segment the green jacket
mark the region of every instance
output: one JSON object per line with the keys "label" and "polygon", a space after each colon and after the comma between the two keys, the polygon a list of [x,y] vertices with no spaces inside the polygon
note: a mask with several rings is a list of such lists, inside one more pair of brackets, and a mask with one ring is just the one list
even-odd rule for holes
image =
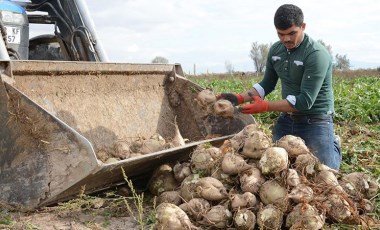
{"label": "green jacket", "polygon": [[299,113],[306,114],[321,114],[326,113],[330,114],[334,112],[334,99],[332,87],[332,57],[323,45],[313,40],[305,33],[304,39],[298,47],[288,51],[284,45],[279,40],[270,48],[266,65],[266,68],[263,80],[259,83],[267,95],[273,91],[279,79],[281,79],[282,94],[282,98],[286,100],[289,95],[295,96],[295,103],[291,103]]}

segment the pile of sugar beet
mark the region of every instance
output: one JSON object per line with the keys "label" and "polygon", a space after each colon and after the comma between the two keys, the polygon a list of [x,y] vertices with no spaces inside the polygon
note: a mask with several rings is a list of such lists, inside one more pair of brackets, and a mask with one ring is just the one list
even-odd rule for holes
{"label": "pile of sugar beet", "polygon": [[377,223],[369,214],[374,212],[375,198],[379,192],[379,184],[375,179],[361,172],[354,172],[347,174],[340,173],[321,163],[309,150],[301,138],[290,135],[285,136],[273,144],[268,137],[258,125],[252,123],[218,147],[207,144],[198,145],[190,155],[188,161],[184,162],[167,163],[158,167],[153,173],[148,184],[149,191],[157,196],[156,219],[155,229],[313,229],[321,229],[326,224],[337,223],[368,226],[372,226]]}
{"label": "pile of sugar beet", "polygon": [[[355,172],[343,174],[321,163],[307,147],[301,138],[290,135],[285,136],[273,144],[270,139],[257,124],[251,124],[218,147],[210,144],[203,144],[196,147],[189,157],[189,161],[169,163],[159,166],[153,173],[148,184],[149,191],[156,196],[156,218],[155,229],[236,229],[240,230],[259,229],[322,229],[326,224],[339,223],[353,225],[360,225],[364,228],[380,225],[372,216],[375,206],[375,199],[379,194],[379,183],[370,176],[360,172]],[[227,118],[233,116],[235,109],[229,101],[216,99],[215,95],[209,90],[204,90],[199,93],[197,98],[198,104],[208,112]]]}

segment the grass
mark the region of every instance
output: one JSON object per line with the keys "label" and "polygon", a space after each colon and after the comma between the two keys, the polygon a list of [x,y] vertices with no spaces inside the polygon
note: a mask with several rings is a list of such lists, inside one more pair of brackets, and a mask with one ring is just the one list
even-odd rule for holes
{"label": "grass", "polygon": [[[124,170],[122,169],[124,180],[126,181],[129,188],[131,192],[131,196],[129,197],[124,198],[125,204],[129,213],[139,225],[141,229],[142,230],[146,229],[149,225],[155,222],[155,217],[153,213],[154,208],[152,209],[148,209],[145,207],[144,200],[144,193],[137,193],[134,187],[132,180],[129,179],[125,174]],[[157,206],[156,205],[155,202],[155,198],[153,201],[153,207]],[[133,205],[132,207],[129,200],[131,200]]]}
{"label": "grass", "polygon": [[3,225],[9,225],[13,224],[14,221],[13,221],[11,216],[9,212],[7,211],[9,210],[4,209],[2,211],[1,209],[0,216],[0,224]]}

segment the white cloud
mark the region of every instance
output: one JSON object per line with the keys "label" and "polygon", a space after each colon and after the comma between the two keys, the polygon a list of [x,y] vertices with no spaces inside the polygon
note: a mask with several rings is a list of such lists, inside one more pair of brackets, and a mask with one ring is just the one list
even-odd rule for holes
{"label": "white cloud", "polygon": [[140,49],[138,45],[136,44],[132,44],[134,45],[128,46],[127,51],[128,52],[135,53],[139,51]]}

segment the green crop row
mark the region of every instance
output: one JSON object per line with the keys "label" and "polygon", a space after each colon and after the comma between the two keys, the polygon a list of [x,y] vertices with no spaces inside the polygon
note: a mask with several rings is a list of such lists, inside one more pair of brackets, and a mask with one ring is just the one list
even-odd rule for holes
{"label": "green crop row", "polygon": [[355,121],[363,123],[375,123],[380,121],[380,78],[378,77],[363,76],[357,78],[347,79],[339,77],[334,80],[335,107],[336,111],[336,121]]}

